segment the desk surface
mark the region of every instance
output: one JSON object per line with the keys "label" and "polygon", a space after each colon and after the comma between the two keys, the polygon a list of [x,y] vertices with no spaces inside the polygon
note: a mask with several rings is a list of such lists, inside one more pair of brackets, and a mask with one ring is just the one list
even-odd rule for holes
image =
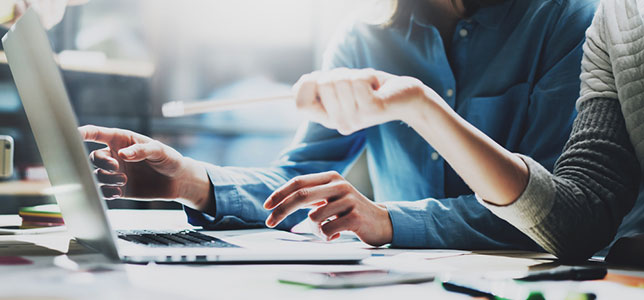
{"label": "desk surface", "polygon": [[[462,295],[446,292],[437,282],[409,285],[397,285],[356,289],[322,290],[279,283],[276,278],[283,272],[298,271],[332,271],[395,267],[439,271],[443,274],[480,274],[492,271],[520,271],[535,265],[553,264],[549,255],[521,252],[465,252],[438,250],[414,250],[382,249],[374,251],[379,255],[368,259],[360,265],[130,265],[105,263],[101,256],[75,244],[65,232],[38,235],[0,236],[0,299],[10,298],[49,299],[134,299],[210,299],[214,298],[237,299],[348,299],[390,299],[394,296],[400,299],[470,299]],[[182,211],[157,211],[111,210],[109,214],[114,228],[121,229],[148,228],[168,229],[188,227],[185,216]],[[540,285],[549,299],[564,299],[570,291],[591,291],[597,294],[599,299],[614,299],[617,294],[621,298],[644,299],[644,288],[634,288],[606,281],[584,282],[553,282]],[[608,276],[623,282],[644,277],[644,272],[611,268]],[[0,216],[0,225],[10,225],[20,222],[18,216]],[[29,260],[31,264],[24,264],[20,257]]]}

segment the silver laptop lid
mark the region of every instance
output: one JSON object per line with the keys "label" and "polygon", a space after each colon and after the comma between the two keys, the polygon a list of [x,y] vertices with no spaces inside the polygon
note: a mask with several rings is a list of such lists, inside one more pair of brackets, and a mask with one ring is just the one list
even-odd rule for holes
{"label": "silver laptop lid", "polygon": [[52,190],[59,205],[68,230],[78,241],[101,252],[107,257],[114,260],[119,259],[115,243],[115,237],[106,216],[106,206],[97,185],[87,154],[87,150],[77,129],[78,124],[70,103],[66,90],[45,30],[33,9],[29,9],[2,39],[7,59],[40,153],[52,185]]}

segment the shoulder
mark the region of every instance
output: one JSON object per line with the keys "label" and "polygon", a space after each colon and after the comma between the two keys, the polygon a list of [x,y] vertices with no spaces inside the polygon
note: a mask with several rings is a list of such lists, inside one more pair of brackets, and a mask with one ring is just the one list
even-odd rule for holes
{"label": "shoulder", "polygon": [[566,19],[572,17],[579,17],[592,18],[601,0],[542,0],[540,1],[530,1],[532,6],[537,7],[541,7],[546,8],[558,14],[560,19]]}
{"label": "shoulder", "polygon": [[523,7],[524,18],[535,18],[535,20],[543,19],[555,26],[574,26],[574,28],[568,28],[567,31],[583,27],[588,27],[592,20],[600,0],[539,0],[527,1],[515,0],[514,6]]}
{"label": "shoulder", "polygon": [[599,0],[549,0],[540,2],[549,3],[553,14],[558,16],[556,20],[558,25],[565,26],[573,25],[577,24],[582,27],[588,27],[591,22],[599,4]]}
{"label": "shoulder", "polygon": [[328,69],[338,67],[359,68],[364,66],[364,55],[360,55],[368,52],[374,49],[374,44],[387,44],[394,41],[391,39],[401,35],[393,28],[356,21],[346,22],[339,26],[327,45],[323,58],[323,69]]}

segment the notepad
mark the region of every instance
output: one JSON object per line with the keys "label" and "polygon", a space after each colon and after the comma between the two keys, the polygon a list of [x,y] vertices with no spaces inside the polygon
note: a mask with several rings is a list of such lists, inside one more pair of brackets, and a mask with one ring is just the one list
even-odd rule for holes
{"label": "notepad", "polygon": [[18,214],[22,219],[21,229],[26,229],[46,227],[62,226],[64,223],[60,209],[58,205],[52,204],[47,205],[42,205],[30,207],[25,207],[20,209]]}

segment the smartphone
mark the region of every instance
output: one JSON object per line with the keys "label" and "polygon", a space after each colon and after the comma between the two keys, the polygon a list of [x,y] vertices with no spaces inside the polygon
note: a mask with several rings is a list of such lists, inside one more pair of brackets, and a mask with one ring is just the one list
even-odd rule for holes
{"label": "smartphone", "polygon": [[7,178],[12,177],[13,171],[14,142],[12,136],[0,135],[0,178]]}
{"label": "smartphone", "polygon": [[429,273],[403,273],[378,269],[376,270],[342,271],[340,272],[299,272],[285,273],[279,276],[279,281],[283,283],[306,285],[318,288],[332,289],[341,288],[353,288],[373,286],[409,283],[416,283],[433,281],[436,275]]}

